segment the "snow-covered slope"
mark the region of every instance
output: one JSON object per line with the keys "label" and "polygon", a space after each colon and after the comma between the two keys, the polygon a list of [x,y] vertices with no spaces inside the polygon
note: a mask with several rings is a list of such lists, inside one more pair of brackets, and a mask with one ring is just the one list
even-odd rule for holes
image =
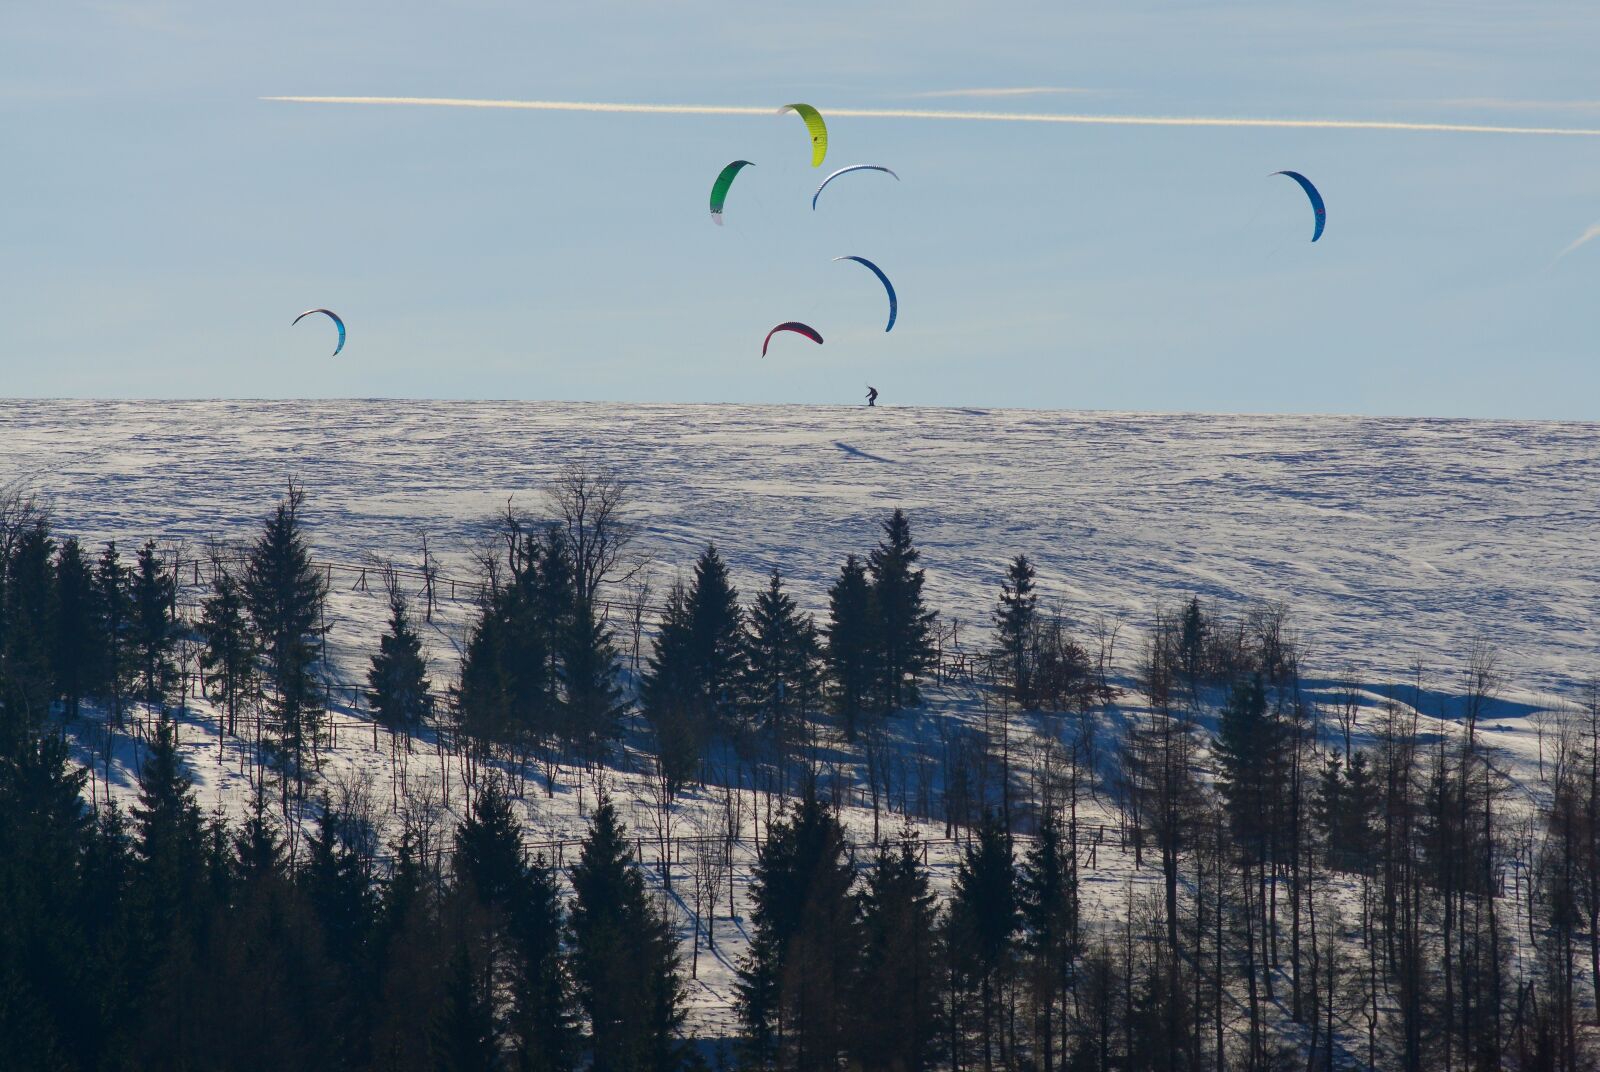
{"label": "snow-covered slope", "polygon": [[1197,593],[1224,606],[1261,598],[1290,602],[1315,664],[1329,671],[1353,662],[1373,681],[1402,680],[1415,659],[1436,671],[1456,666],[1476,633],[1492,638],[1518,689],[1555,691],[1600,671],[1595,630],[1600,604],[1600,424],[826,407],[361,401],[308,402],[0,402],[0,480],[23,476],[55,493],[64,530],[91,536],[246,536],[292,475],[304,482],[318,557],[347,562],[375,553],[415,562],[422,532],[458,574],[484,520],[514,496],[519,507],[536,508],[542,483],[569,460],[611,463],[636,485],[635,508],[660,579],[687,566],[702,543],[714,539],[749,585],[777,565],[813,607],[846,552],[869,549],[889,507],[907,507],[929,571],[931,597],[947,618],[985,627],[1004,561],[1020,551],[1037,560],[1044,598],[1080,621],[1102,612],[1141,625],[1156,604]]}
{"label": "snow-covered slope", "polygon": [[[1542,743],[1532,705],[1599,672],[1595,627],[1600,605],[1600,425],[852,408],[352,401],[289,403],[0,402],[0,483],[19,480],[52,493],[61,531],[92,539],[181,538],[194,559],[204,538],[248,539],[291,475],[305,484],[313,552],[324,562],[417,561],[424,532],[451,576],[470,578],[470,551],[507,500],[537,512],[544,483],[569,461],[612,464],[633,484],[633,511],[659,587],[713,539],[733,564],[747,595],[774,565],[814,609],[844,554],[872,547],[881,517],[894,505],[908,508],[929,575],[929,594],[969,650],[982,645],[1004,561],[1020,551],[1037,560],[1043,593],[1079,625],[1101,612],[1127,625],[1117,662],[1126,684],[1136,636],[1156,605],[1198,594],[1229,610],[1259,598],[1290,602],[1306,647],[1314,694],[1349,664],[1363,672],[1369,705],[1385,694],[1441,711],[1475,635],[1495,644],[1511,688],[1489,715],[1487,740],[1525,791],[1534,792]],[[712,1037],[732,1033],[733,966],[743,950],[750,842],[736,859],[735,904],[716,907],[717,953],[702,951],[692,993],[694,1029]],[[328,786],[366,786],[382,809],[403,796],[395,743],[343,707],[321,770]],[[216,738],[214,712],[200,702],[185,720],[183,747],[204,804],[239,813],[248,790],[249,748]],[[374,574],[363,591],[353,571],[333,574],[331,650],[336,678],[357,683],[385,617]],[[548,797],[536,776],[519,806],[532,841],[554,856],[581,835],[598,776],[564,769]],[[899,725],[902,792],[948,730],[982,718],[983,691],[959,682],[930,689],[928,708]],[[1129,886],[1150,880],[1117,845],[1109,801],[1085,801],[1082,821],[1111,831],[1084,861],[1086,908],[1101,917],[1115,915]],[[657,816],[643,755],[631,750],[600,776],[639,837],[644,861],[657,863]],[[404,764],[404,783],[457,813],[465,796],[460,765],[443,760],[425,735]],[[465,589],[444,603],[427,638],[437,677],[449,679],[471,606]],[[115,739],[93,792],[131,795],[139,745],[134,734]],[[672,820],[679,838],[709,827],[725,799],[716,785],[681,800]],[[841,814],[863,844],[873,829],[851,756],[835,752],[846,805]],[[948,886],[956,854],[938,821],[920,822],[939,886]],[[1013,730],[1022,767],[1048,737],[1049,719],[1020,719]],[[675,897],[687,942],[691,851],[680,846]],[[75,731],[83,759],[103,764],[105,740],[85,726]],[[747,791],[739,826],[747,838],[761,804]],[[1138,717],[1132,691],[1108,718]],[[1410,667],[1421,660],[1427,691],[1413,692]]]}

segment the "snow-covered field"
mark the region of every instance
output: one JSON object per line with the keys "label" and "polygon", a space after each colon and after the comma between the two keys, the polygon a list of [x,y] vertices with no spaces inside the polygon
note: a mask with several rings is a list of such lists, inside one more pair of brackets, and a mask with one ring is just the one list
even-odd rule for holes
{"label": "snow-covered field", "polygon": [[63,529],[87,536],[246,536],[292,475],[304,483],[318,557],[349,562],[373,552],[415,562],[422,532],[458,571],[484,520],[512,498],[534,509],[544,480],[578,458],[614,465],[636,484],[636,513],[660,578],[687,567],[705,540],[715,540],[747,584],[776,564],[814,607],[845,553],[870,548],[890,507],[906,507],[923,550],[931,597],[947,618],[986,625],[1004,561],[1022,551],[1037,561],[1044,598],[1080,621],[1100,612],[1142,624],[1156,604],[1198,594],[1226,606],[1264,598],[1291,603],[1315,665],[1359,664],[1370,680],[1402,680],[1415,659],[1438,671],[1457,664],[1476,633],[1491,637],[1520,689],[1553,691],[1600,672],[1596,630],[1600,601],[1600,424],[895,408],[371,401],[165,403],[27,400],[0,403],[0,481],[24,476],[55,492]]}
{"label": "snow-covered field", "polygon": [[[292,475],[304,484],[313,550],[320,561],[357,564],[382,556],[415,566],[424,532],[451,577],[470,578],[469,553],[506,500],[536,512],[544,483],[569,461],[612,464],[633,484],[633,513],[659,589],[714,539],[748,596],[771,566],[782,568],[801,601],[815,609],[845,553],[868,551],[889,508],[906,507],[928,571],[930,598],[968,650],[981,646],[1005,560],[1023,551],[1038,563],[1042,593],[1080,627],[1100,613],[1125,624],[1117,661],[1125,680],[1152,609],[1198,594],[1226,611],[1266,598],[1291,604],[1315,690],[1352,665],[1364,676],[1369,696],[1412,697],[1412,664],[1425,667],[1424,714],[1444,713],[1474,636],[1495,645],[1510,688],[1487,720],[1492,742],[1526,790],[1533,787],[1539,750],[1534,707],[1600,673],[1596,627],[1600,609],[1600,426],[1589,424],[867,408],[356,401],[171,403],[0,401],[0,483],[22,480],[52,494],[60,532],[95,540],[182,539],[193,558],[207,537],[247,540]],[[338,679],[358,681],[385,615],[374,574],[364,592],[343,572],[333,574],[331,649]],[[239,746],[219,743],[203,703],[183,732],[204,806],[242,807],[248,766]],[[694,1018],[704,1034],[730,1032],[731,965],[742,951],[742,893],[717,909],[720,956],[701,955]],[[368,782],[380,805],[391,800],[392,747],[346,710],[325,770],[330,782]],[[525,806],[532,840],[579,838],[596,786],[569,769],[550,798],[533,782]],[[931,690],[928,707],[901,728],[905,755],[937,749],[937,728],[979,718],[981,690],[961,683]],[[633,754],[605,779],[654,856],[652,794]],[[1136,874],[1130,858],[1108,843],[1084,874],[1088,901],[1112,912]],[[437,679],[449,679],[470,605],[447,600],[428,639]],[[714,791],[683,802],[675,833],[692,835],[721,799]],[[406,777],[438,787],[442,770],[429,741],[418,740]],[[134,743],[123,741],[109,774],[112,793],[130,794]],[[943,886],[953,868],[953,846],[931,845]],[[843,814],[865,842],[872,812],[857,805]],[[460,770],[450,765],[451,807],[461,805]],[[1089,803],[1087,821],[1115,823],[1110,811]],[[1017,726],[1019,742],[1037,738],[1031,724]]]}

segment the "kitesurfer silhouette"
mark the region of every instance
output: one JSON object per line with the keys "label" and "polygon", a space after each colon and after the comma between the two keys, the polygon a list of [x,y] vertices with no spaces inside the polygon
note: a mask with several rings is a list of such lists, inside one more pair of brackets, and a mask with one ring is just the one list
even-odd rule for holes
{"label": "kitesurfer silhouette", "polygon": [[875,401],[878,396],[878,392],[876,388],[868,385],[867,403],[869,407],[875,406]]}

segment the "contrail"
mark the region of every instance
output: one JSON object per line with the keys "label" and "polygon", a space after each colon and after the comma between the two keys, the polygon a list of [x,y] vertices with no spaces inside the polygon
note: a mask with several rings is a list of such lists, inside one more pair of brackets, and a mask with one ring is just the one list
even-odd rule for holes
{"label": "contrail", "polygon": [[1001,87],[936,90],[908,93],[903,96],[916,99],[949,98],[998,98],[1040,95],[1105,95],[1103,90],[1078,87],[1035,86],[1031,87]]}
{"label": "contrail", "polygon": [[1558,254],[1556,260],[1561,259],[1600,236],[1600,222],[1589,227],[1570,244]]}
{"label": "contrail", "polygon": [[[829,108],[823,110],[828,117],[907,119],[1150,127],[1358,130],[1583,137],[1600,137],[1600,129],[1370,120],[1147,116],[896,109]],[[334,96],[272,96],[262,100],[304,103],[441,107],[576,112],[703,116],[757,116],[774,114],[775,108],[746,106],[654,104],[564,101],[534,101],[414,97]]]}

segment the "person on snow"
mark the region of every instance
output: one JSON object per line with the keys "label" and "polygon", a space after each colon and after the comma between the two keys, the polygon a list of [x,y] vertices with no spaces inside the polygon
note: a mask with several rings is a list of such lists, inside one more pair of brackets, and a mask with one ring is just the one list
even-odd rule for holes
{"label": "person on snow", "polygon": [[868,406],[871,407],[875,406],[875,401],[878,396],[878,392],[876,388],[868,384],[868,393],[866,397]]}

